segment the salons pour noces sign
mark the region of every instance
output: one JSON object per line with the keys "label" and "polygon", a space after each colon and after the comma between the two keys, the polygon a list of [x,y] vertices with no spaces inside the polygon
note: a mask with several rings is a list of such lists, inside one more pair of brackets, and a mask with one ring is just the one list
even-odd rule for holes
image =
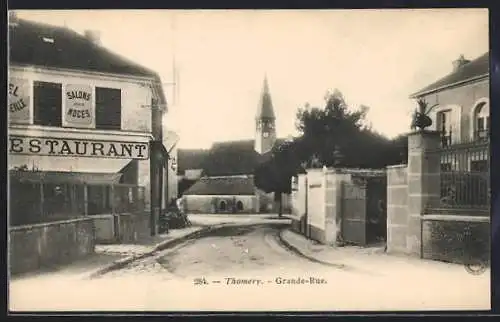
{"label": "salons pour noces sign", "polygon": [[92,126],[94,118],[94,109],[92,87],[87,85],[68,84],[65,88],[65,120],[66,126],[75,127],[88,127]]}

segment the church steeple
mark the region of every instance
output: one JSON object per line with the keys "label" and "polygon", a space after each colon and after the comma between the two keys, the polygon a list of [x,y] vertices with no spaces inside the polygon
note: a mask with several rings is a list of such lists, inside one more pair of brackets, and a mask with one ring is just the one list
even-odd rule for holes
{"label": "church steeple", "polygon": [[258,153],[263,154],[271,150],[276,140],[275,117],[272,101],[269,88],[267,74],[264,78],[263,90],[262,91],[257,110],[256,119],[256,130],[255,149]]}
{"label": "church steeple", "polygon": [[262,91],[257,111],[256,120],[263,119],[275,119],[275,117],[269,87],[267,76],[267,75],[264,78],[263,90]]}

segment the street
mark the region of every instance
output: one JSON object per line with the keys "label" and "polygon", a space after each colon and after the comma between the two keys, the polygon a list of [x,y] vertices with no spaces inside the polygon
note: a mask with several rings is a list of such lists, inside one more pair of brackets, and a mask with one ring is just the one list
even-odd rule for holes
{"label": "street", "polygon": [[174,311],[183,310],[293,310],[303,311],[322,310],[433,310],[484,309],[490,307],[489,284],[489,273],[478,276],[469,275],[460,265],[441,264],[431,265],[425,263],[403,267],[401,262],[397,269],[390,269],[391,262],[381,267],[380,260],[374,259],[372,264],[368,256],[364,265],[344,268],[331,267],[309,261],[283,247],[277,239],[277,234],[283,225],[278,223],[227,227],[216,231],[212,235],[189,241],[174,248],[162,251],[153,256],[135,262],[123,269],[115,271],[94,279],[55,277],[15,280],[10,282],[10,305],[13,310],[144,310]]}

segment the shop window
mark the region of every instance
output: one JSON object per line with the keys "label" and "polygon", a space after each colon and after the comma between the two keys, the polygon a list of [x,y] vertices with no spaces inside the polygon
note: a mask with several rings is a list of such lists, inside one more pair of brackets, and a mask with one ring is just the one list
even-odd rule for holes
{"label": "shop window", "polygon": [[34,118],[34,124],[38,125],[62,127],[62,85],[57,83],[41,82],[35,81],[33,90]]}
{"label": "shop window", "polygon": [[242,201],[238,201],[236,205],[237,210],[240,211],[244,210],[244,207]]}
{"label": "shop window", "polygon": [[95,100],[96,98],[96,128],[100,129],[121,130],[121,89],[106,88],[96,87]]}

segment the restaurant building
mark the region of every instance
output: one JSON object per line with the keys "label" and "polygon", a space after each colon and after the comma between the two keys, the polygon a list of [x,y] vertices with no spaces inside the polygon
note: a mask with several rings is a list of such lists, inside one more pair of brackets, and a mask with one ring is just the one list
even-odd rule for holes
{"label": "restaurant building", "polygon": [[[12,14],[9,23],[9,53],[8,118],[9,122],[8,161],[11,178],[37,187],[44,186],[40,193],[44,204],[40,206],[39,195],[33,198],[32,207],[41,207],[40,216],[64,217],[67,212],[88,215],[115,211],[126,204],[134,204],[134,210],[152,211],[157,216],[163,203],[164,189],[164,168],[168,166],[163,121],[167,105],[160,79],[157,73],[128,60],[106,49],[100,42],[98,32],[87,31],[82,35],[65,27],[59,27],[21,19]],[[25,204],[30,199],[18,200],[20,195],[12,196],[16,189],[11,183],[11,221],[17,216],[25,216],[26,209],[13,213],[16,203]],[[112,193],[115,187],[122,190],[118,199]],[[28,190],[26,185],[20,189]]]}

